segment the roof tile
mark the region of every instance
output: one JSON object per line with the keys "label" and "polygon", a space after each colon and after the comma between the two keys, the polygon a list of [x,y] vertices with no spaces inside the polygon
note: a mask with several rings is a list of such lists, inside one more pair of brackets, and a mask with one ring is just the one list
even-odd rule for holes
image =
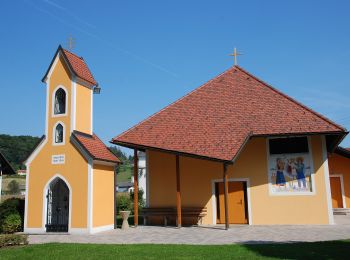
{"label": "roof tile", "polygon": [[239,151],[248,136],[253,135],[270,135],[339,132],[345,133],[345,129],[270,86],[238,66],[234,66],[190,93],[118,136],[111,141],[118,144],[130,144],[186,153],[228,161],[233,159]]}
{"label": "roof tile", "polygon": [[93,157],[93,159],[107,161],[119,163],[121,162],[106,146],[97,136],[96,134],[90,135],[78,131],[74,131],[72,134],[78,141],[89,154],[89,155]]}

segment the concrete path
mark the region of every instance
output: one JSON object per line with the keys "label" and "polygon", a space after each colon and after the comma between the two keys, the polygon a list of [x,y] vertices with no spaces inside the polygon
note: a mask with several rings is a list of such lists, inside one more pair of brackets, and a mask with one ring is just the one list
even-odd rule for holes
{"label": "concrete path", "polygon": [[165,244],[221,244],[244,243],[262,243],[299,242],[308,242],[346,239],[350,239],[350,216],[337,216],[336,221],[340,222],[343,224],[331,225],[292,225],[260,226],[236,225],[232,226],[228,231],[224,230],[223,226],[217,227],[204,226],[198,227],[186,227],[179,229],[171,227],[140,226],[137,228],[131,228],[125,231],[120,229],[98,233],[93,235],[46,234],[44,235],[29,235],[29,244],[35,244],[55,242],[64,243],[86,243],[109,244],[137,244],[142,243]]}

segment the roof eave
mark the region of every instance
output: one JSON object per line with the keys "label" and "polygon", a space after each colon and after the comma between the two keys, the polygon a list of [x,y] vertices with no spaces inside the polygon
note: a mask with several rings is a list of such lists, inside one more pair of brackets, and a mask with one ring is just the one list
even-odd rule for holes
{"label": "roof eave", "polygon": [[139,144],[130,143],[121,141],[115,139],[111,139],[110,143],[124,147],[132,149],[137,149],[143,151],[150,150],[163,152],[173,154],[185,156],[199,159],[203,159],[212,161],[221,162],[229,164],[232,164],[232,161],[218,158],[200,155],[192,153],[188,153],[174,150],[165,149],[157,147],[148,146]]}

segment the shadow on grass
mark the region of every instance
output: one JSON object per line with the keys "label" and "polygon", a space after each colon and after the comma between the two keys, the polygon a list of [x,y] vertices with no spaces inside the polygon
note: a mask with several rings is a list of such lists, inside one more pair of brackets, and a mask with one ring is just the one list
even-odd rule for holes
{"label": "shadow on grass", "polygon": [[313,242],[298,242],[292,241],[285,243],[275,243],[267,241],[247,241],[247,244],[243,244],[242,246],[258,255],[265,257],[279,258],[288,259],[350,259],[350,240],[339,240],[337,241]]}

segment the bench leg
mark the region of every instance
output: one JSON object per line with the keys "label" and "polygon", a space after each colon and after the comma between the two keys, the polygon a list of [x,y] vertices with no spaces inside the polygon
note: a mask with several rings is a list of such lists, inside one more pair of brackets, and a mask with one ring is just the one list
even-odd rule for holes
{"label": "bench leg", "polygon": [[168,220],[166,216],[164,218],[164,225],[166,228]]}
{"label": "bench leg", "polygon": [[147,224],[147,217],[144,216],[143,220],[145,227]]}

